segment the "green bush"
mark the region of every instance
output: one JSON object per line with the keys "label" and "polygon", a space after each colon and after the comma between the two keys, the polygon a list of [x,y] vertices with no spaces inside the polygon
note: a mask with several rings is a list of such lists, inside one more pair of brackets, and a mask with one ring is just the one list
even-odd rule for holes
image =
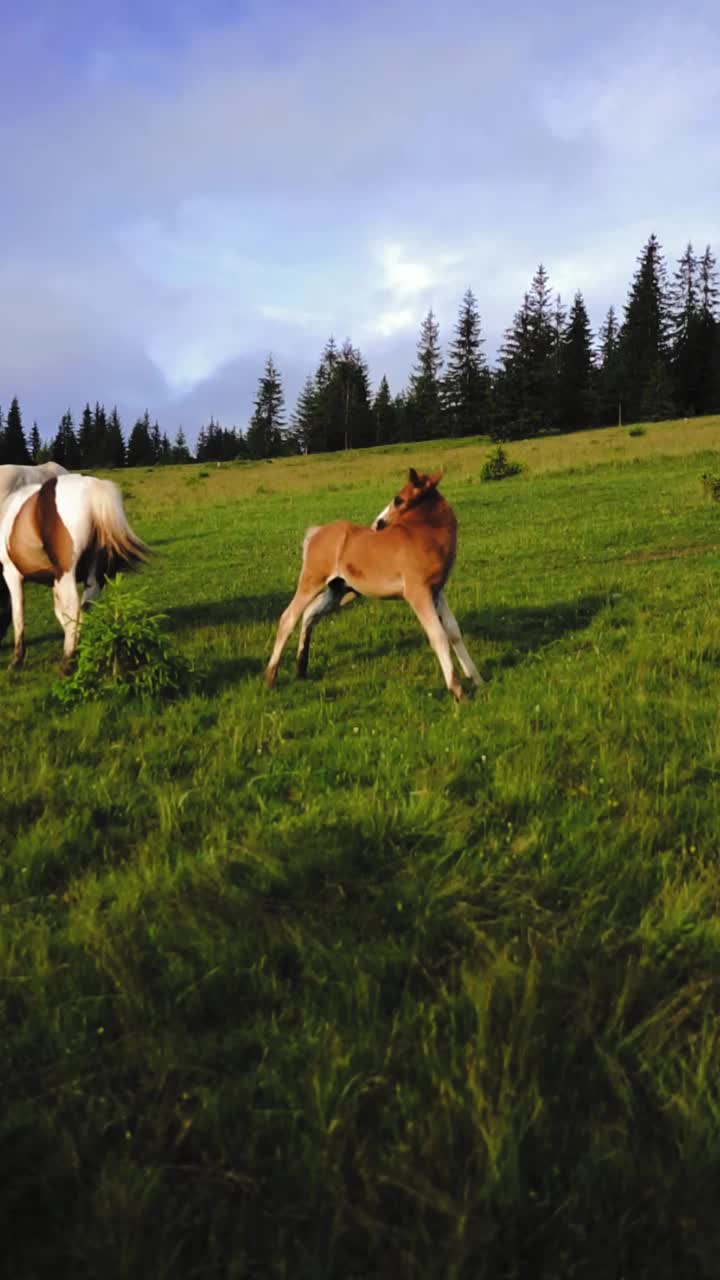
{"label": "green bush", "polygon": [[521,473],[523,469],[522,463],[509,459],[502,445],[498,445],[483,466],[481,472],[481,480],[486,481],[504,479]]}
{"label": "green bush", "polygon": [[132,585],[121,575],[106,584],[103,597],[93,604],[84,620],[79,637],[74,672],[67,678],[56,683],[52,693],[58,702],[68,705],[102,696],[128,697],[135,696],[175,696],[187,686],[190,676],[190,665],[175,652],[161,629],[162,614],[148,613],[143,589]]}
{"label": "green bush", "polygon": [[710,475],[706,473],[702,477],[702,483],[705,491],[714,501],[720,501],[720,477]]}
{"label": "green bush", "polygon": [[628,433],[630,437],[640,437],[646,435],[646,428],[640,425],[637,425],[630,428]]}

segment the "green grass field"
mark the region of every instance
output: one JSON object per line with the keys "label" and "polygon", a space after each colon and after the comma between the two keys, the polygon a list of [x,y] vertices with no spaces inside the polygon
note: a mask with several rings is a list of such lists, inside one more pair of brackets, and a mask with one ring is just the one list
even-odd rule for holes
{"label": "green grass field", "polygon": [[[196,691],[171,703],[58,707],[49,699],[63,645],[48,591],[28,586],[27,668],[0,674],[0,1081],[0,1266],[7,1277],[347,1280],[381,1276],[442,1280],[689,1280],[718,1277],[720,1245],[720,717],[720,509],[702,489],[702,472],[720,473],[720,419],[649,426],[641,438],[618,428],[509,447],[527,471],[498,485],[478,482],[487,442],[441,443],[261,464],[126,472],[121,479],[131,524],[157,551],[142,578],[177,648],[197,665]],[[305,526],[345,515],[367,524],[401,484],[408,465],[446,469],[442,487],[460,520],[459,554],[447,595],[486,684],[475,699],[454,707],[419,624],[403,603],[364,602],[317,626],[307,682],[294,681],[294,636],[271,694],[260,681],[278,618],[294,589]]]}

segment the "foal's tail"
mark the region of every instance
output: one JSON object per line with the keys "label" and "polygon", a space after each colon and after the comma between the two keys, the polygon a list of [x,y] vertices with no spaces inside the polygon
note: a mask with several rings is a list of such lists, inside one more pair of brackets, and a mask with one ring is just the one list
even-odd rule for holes
{"label": "foal's tail", "polygon": [[115,483],[93,477],[90,490],[90,503],[94,536],[97,547],[106,553],[108,563],[107,572],[111,575],[123,569],[131,569],[148,558],[149,549],[130,528],[124,509],[120,490]]}

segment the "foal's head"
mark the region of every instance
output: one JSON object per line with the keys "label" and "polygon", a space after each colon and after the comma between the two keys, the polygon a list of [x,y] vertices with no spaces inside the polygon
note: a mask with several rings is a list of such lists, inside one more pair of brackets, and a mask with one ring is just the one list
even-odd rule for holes
{"label": "foal's head", "polygon": [[385,509],[381,511],[372,524],[372,529],[378,531],[391,526],[399,521],[409,512],[436,492],[442,473],[431,476],[417,473],[414,468],[410,468],[407,482],[399,491]]}

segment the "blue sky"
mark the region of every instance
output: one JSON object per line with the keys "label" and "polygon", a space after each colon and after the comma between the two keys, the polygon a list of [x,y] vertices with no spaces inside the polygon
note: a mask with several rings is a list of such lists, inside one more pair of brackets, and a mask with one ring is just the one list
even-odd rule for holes
{"label": "blue sky", "polygon": [[566,302],[581,288],[596,328],[611,302],[621,309],[637,255],[652,230],[658,234],[672,265],[688,240],[720,250],[720,29],[713,1],[688,5],[515,0],[495,7],[469,0],[350,3],[226,0],[32,1],[0,0],[0,405],[17,393],[28,425],[34,417],[48,437],[68,404],[77,415],[86,399],[117,405],[126,424],[147,406],[172,436],[180,423],[191,437],[212,413],[228,424],[247,425],[259,374],[270,350],[282,373],[289,407],[330,333],[351,338],[367,357],[375,384],[385,371],[394,391],[402,389],[412,365],[420,319],[433,305],[446,341],[468,284],[478,299],[491,356],[540,260]]}

